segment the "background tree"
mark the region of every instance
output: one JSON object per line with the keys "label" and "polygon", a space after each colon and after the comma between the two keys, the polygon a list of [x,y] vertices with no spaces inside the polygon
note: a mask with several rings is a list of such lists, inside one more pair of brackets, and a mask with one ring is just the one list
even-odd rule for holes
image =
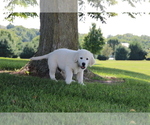
{"label": "background tree", "polygon": [[143,50],[141,44],[138,42],[132,42],[129,47],[130,49],[131,50],[129,59],[132,60],[142,60],[146,59],[146,55],[147,55],[146,51]]}
{"label": "background tree", "polygon": [[34,53],[36,53],[38,49],[39,45],[40,36],[36,36],[38,37],[33,38],[31,42],[32,45],[34,50]]}
{"label": "background tree", "polygon": [[78,39],[79,43],[79,47],[80,49],[83,48],[84,43],[84,39],[86,35],[87,37],[87,34],[79,34],[79,41]]}
{"label": "background tree", "polygon": [[146,56],[146,60],[150,60],[150,51]]}
{"label": "background tree", "polygon": [[109,39],[107,42],[107,44],[111,47],[113,51],[112,50],[112,55],[114,58],[115,54],[116,47],[121,43],[117,40],[119,39]]}
{"label": "background tree", "polygon": [[7,24],[7,29],[11,29],[15,27],[14,25],[10,24],[8,26]]}
{"label": "background tree", "polygon": [[24,42],[29,42],[35,37],[40,34],[38,29],[29,29],[22,26],[16,26],[12,27],[9,25],[6,27],[8,28],[12,31],[19,37],[20,37],[21,41]]}
{"label": "background tree", "polygon": [[150,36],[144,35],[139,36],[128,33],[126,34],[113,36],[109,36],[108,40],[107,41],[110,39],[116,39],[121,43],[129,43],[129,44],[135,41],[140,42],[140,43],[142,46],[142,48],[146,50],[149,49],[150,45]]}
{"label": "background tree", "polygon": [[130,50],[129,48],[128,50],[128,48],[121,45],[118,45],[116,48],[115,55],[115,59],[118,60],[127,60],[129,58]]}
{"label": "background tree", "polygon": [[31,42],[22,43],[24,44],[23,47],[22,51],[20,55],[20,58],[30,58],[35,55],[35,54],[37,51],[39,44],[39,36],[35,37]]}
{"label": "background tree", "polygon": [[12,57],[16,56],[17,52],[16,44],[17,42],[17,37],[15,40],[15,36],[12,32],[2,29],[0,29],[0,56],[3,57]]}
{"label": "background tree", "polygon": [[104,36],[103,38],[101,30],[100,28],[96,29],[96,25],[94,22],[92,25],[92,28],[91,28],[89,33],[88,34],[84,39],[84,43],[83,48],[88,50],[92,52],[94,54],[99,54],[101,50],[102,49],[104,44],[105,44],[104,40]]}
{"label": "background tree", "polygon": [[105,44],[102,50],[100,56],[99,54],[97,58],[100,60],[108,60],[113,51],[111,47],[107,44]]}
{"label": "background tree", "polygon": [[20,58],[31,58],[35,53],[33,46],[30,44],[26,44],[26,45],[23,49],[22,53],[20,54]]}

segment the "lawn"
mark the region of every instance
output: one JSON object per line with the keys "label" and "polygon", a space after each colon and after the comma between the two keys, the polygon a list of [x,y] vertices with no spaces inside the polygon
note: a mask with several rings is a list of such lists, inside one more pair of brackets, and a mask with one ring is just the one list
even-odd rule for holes
{"label": "lawn", "polygon": [[[97,82],[85,82],[86,86],[83,86],[76,83],[72,83],[71,85],[66,85],[64,81],[55,82],[49,79],[39,78],[40,77],[12,75],[5,73],[0,73],[0,112],[101,112],[105,113],[112,112],[127,112],[125,113],[134,112],[150,112],[150,70],[149,65],[150,67],[150,61],[97,61],[96,65],[95,65],[89,69],[98,74],[104,77],[115,77],[120,78],[125,80],[125,83],[109,84],[104,84]],[[0,58],[0,70],[16,70],[26,64],[29,60],[12,59],[8,59]]]}
{"label": "lawn", "polygon": [[29,60],[27,59],[23,59],[9,58],[0,57],[0,71],[3,70],[10,70],[14,71],[19,69],[23,67]]}
{"label": "lawn", "polygon": [[140,83],[146,82],[150,83],[150,68],[148,68],[150,65],[150,61],[97,61],[96,65],[90,69],[97,74],[98,74],[105,77],[113,76],[115,77],[122,78],[126,79],[126,81],[130,79],[134,80],[138,80],[142,82]]}

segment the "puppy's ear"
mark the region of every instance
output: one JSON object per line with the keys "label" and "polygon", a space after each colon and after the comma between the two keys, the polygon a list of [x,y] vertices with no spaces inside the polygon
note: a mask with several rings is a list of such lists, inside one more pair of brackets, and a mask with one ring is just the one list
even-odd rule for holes
{"label": "puppy's ear", "polygon": [[74,56],[74,58],[73,58],[75,63],[78,62],[78,55],[79,57],[78,52],[76,52]]}
{"label": "puppy's ear", "polygon": [[95,64],[95,60],[93,56],[93,54],[91,54],[91,57],[89,61],[89,66],[91,66]]}

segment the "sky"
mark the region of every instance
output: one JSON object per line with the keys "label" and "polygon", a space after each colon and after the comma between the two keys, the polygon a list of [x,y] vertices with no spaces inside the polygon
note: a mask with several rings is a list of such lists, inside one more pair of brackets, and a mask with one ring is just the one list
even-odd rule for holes
{"label": "sky", "polygon": [[[150,13],[150,2],[148,2],[150,0],[145,0],[146,2],[136,4],[136,9],[135,7],[131,7],[127,2],[118,2],[118,4],[110,7],[106,6],[107,9],[105,10],[108,12],[114,12],[118,13],[118,16],[107,18],[106,23],[107,24],[102,24],[101,21],[97,21],[88,17],[85,18],[87,19],[83,22],[84,21],[79,21],[78,24],[79,33],[88,33],[92,23],[96,23],[97,24],[97,28],[101,28],[102,32],[104,37],[107,37],[109,35],[114,35],[112,36],[119,34],[131,33],[135,35],[146,35],[150,36],[150,15],[147,14]],[[12,24],[17,25],[21,25],[28,28],[40,28],[40,22],[39,17],[35,18],[31,18],[27,19],[16,18]],[[5,20],[4,19],[5,15],[3,13],[5,12],[4,8],[5,4],[2,0],[0,2],[0,25],[4,25],[5,26],[11,23]],[[22,8],[17,7],[15,11],[20,12],[38,12],[39,14],[39,7],[37,6],[35,7]],[[132,18],[126,14],[122,14],[122,12],[145,12],[146,14],[138,15],[137,14],[136,19]],[[86,11],[92,11],[94,12],[96,10],[90,9],[92,8],[87,7]]]}

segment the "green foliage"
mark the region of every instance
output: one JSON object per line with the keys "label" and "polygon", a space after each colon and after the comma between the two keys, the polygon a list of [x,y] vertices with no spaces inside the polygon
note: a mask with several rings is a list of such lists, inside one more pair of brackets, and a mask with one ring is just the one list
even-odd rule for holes
{"label": "green foliage", "polygon": [[[111,17],[116,16],[119,14],[112,12],[106,12],[106,6],[103,5],[108,5],[108,6],[117,4],[119,2],[116,0],[89,0],[87,1],[91,7],[97,8],[95,9],[97,10],[101,10],[98,12],[87,12],[87,14],[85,14],[86,5],[84,0],[78,0],[80,13],[79,14],[80,20],[85,19],[84,17],[87,15],[98,20],[99,19],[102,23],[106,23],[106,17]],[[19,12],[14,12],[14,8],[17,6],[26,7],[30,6],[34,6],[38,5],[37,0],[5,0],[3,1],[8,1],[8,5],[6,7],[7,10],[11,12],[6,14],[8,14],[8,16],[6,18],[7,20],[12,21],[16,18],[15,17],[27,18],[30,17],[36,17],[38,16],[37,13],[33,12],[23,12],[17,13]],[[140,15],[142,13],[140,12],[124,12],[124,13],[129,15],[130,17],[135,18],[136,15]],[[138,0],[134,1],[128,0],[123,0],[126,1],[133,7],[135,7],[135,3],[142,2],[144,1],[142,0]]]}
{"label": "green foliage", "polygon": [[21,54],[20,55],[21,58],[31,58],[37,51],[37,50],[39,43],[39,36],[38,36],[34,38],[31,42],[25,43],[25,45]]}
{"label": "green foliage", "polygon": [[107,43],[112,49],[113,50],[112,54],[114,57],[114,55],[116,48],[120,43],[118,40],[119,39],[109,39],[107,42]]}
{"label": "green foliage", "polygon": [[99,60],[108,60],[110,58],[104,55],[98,55],[97,58]]}
{"label": "green foliage", "polygon": [[26,45],[23,49],[22,53],[20,54],[20,58],[28,58],[32,57],[35,53],[33,48],[32,45],[28,44],[26,44]]}
{"label": "green foliage", "polygon": [[87,34],[79,34],[79,48],[83,48],[84,43],[84,39],[86,35],[87,37]]}
{"label": "green foliage", "polygon": [[145,50],[149,49],[150,45],[150,36],[146,36],[146,35],[139,36],[127,33],[127,34],[122,35],[110,36],[108,37],[107,41],[110,39],[116,39],[121,43],[131,43],[135,41],[140,42],[142,46]]}
{"label": "green foliage", "polygon": [[16,26],[10,29],[10,30],[17,34],[22,40],[22,42],[29,42],[35,37],[38,35],[39,35],[39,30],[37,29],[29,29],[22,26]]}
{"label": "green foliage", "polygon": [[15,37],[14,37],[12,32],[6,30],[0,29],[0,56],[3,57],[11,57],[15,56],[16,52],[16,41]]}
{"label": "green foliage", "polygon": [[17,17],[23,18],[36,17],[38,16],[37,13],[33,12],[14,12],[15,7],[17,6],[26,7],[30,6],[34,6],[38,5],[37,0],[4,0],[9,3],[6,5],[6,9],[10,12],[6,13],[4,13],[8,15],[4,18],[7,20],[13,22],[13,20]]}
{"label": "green foliage", "polygon": [[37,0],[3,0],[9,3],[8,4],[6,7],[6,8],[11,10],[15,8],[17,6],[25,7],[38,5]]}
{"label": "green foliage", "polygon": [[105,44],[101,52],[101,55],[98,55],[97,59],[102,60],[108,60],[113,51],[111,47],[107,44]]}
{"label": "green foliage", "polygon": [[109,57],[112,53],[113,51],[111,47],[107,44],[106,43],[101,52],[101,54],[107,56],[105,57]]}
{"label": "green foliage", "polygon": [[[96,12],[88,12],[87,14],[88,16],[97,20],[99,20],[103,23],[106,23],[106,17],[111,17],[116,16],[119,14],[112,12],[106,12],[104,11],[100,13],[99,12],[95,13]],[[82,14],[82,16],[83,16],[83,15]]]}
{"label": "green foliage", "polygon": [[[25,28],[21,26],[15,26],[11,24],[10,23],[4,31],[4,29],[0,29],[0,56],[7,57],[19,57],[21,53],[21,57],[25,58],[29,57],[30,58],[37,50],[39,43],[39,30],[35,29],[31,29]],[[27,55],[28,54],[30,55]]]}
{"label": "green foliage", "polygon": [[39,44],[40,36],[37,36],[33,38],[31,42],[32,46],[34,50],[34,52],[36,52],[39,46]]}
{"label": "green foliage", "polygon": [[93,23],[92,26],[92,28],[91,28],[89,33],[88,34],[84,39],[85,43],[84,41],[83,49],[84,48],[90,51],[94,54],[99,54],[101,49],[102,49],[104,44],[105,44],[104,40],[104,36],[103,38],[102,33],[100,28],[98,29],[96,29],[96,24]]}
{"label": "green foliage", "polygon": [[150,60],[150,53],[148,53],[146,57],[147,60]]}
{"label": "green foliage", "polygon": [[132,60],[141,60],[146,59],[146,55],[147,55],[146,51],[143,50],[141,44],[138,42],[132,42],[129,47],[130,49],[131,50],[129,59]]}
{"label": "green foliage", "polygon": [[[85,8],[87,8],[86,2],[83,0],[78,0],[79,4],[79,8],[80,12],[79,14],[80,20],[84,20],[85,19],[84,17],[88,15],[88,16],[97,20],[99,20],[103,23],[106,23],[106,17],[110,17],[117,16],[118,14],[114,12],[106,12],[105,10],[106,8],[103,3],[105,3],[105,5],[110,5],[108,6],[116,4],[118,2],[115,0],[106,0],[108,1],[104,0],[88,0],[87,3],[88,3],[90,7],[95,8],[95,10],[99,10],[101,11],[94,12],[90,12],[90,11],[85,14],[86,13],[84,12],[88,10]],[[85,9],[86,9],[87,10],[83,10]]]}
{"label": "green foliage", "polygon": [[5,19],[11,22],[13,22],[13,21],[16,17],[25,18],[25,19],[30,17],[34,17],[32,18],[37,17],[38,17],[37,13],[31,12],[11,12],[13,13],[9,13],[7,17],[5,17]]}
{"label": "green foliage", "polygon": [[11,24],[7,25],[7,29],[10,29],[16,27],[10,23]]}
{"label": "green foliage", "polygon": [[119,35],[113,36],[109,36],[107,39],[107,41],[112,39],[116,39],[121,43],[129,43],[130,45],[129,49],[131,49],[131,51],[129,59],[134,60],[141,60],[145,59],[145,57],[147,54],[149,49],[150,43],[150,36],[142,35],[143,36],[138,36],[131,34],[127,33],[129,34]]}
{"label": "green foliage", "polygon": [[120,45],[116,47],[115,54],[115,59],[118,60],[127,60],[129,58],[130,50],[129,48],[128,50],[128,48],[121,45]]}

